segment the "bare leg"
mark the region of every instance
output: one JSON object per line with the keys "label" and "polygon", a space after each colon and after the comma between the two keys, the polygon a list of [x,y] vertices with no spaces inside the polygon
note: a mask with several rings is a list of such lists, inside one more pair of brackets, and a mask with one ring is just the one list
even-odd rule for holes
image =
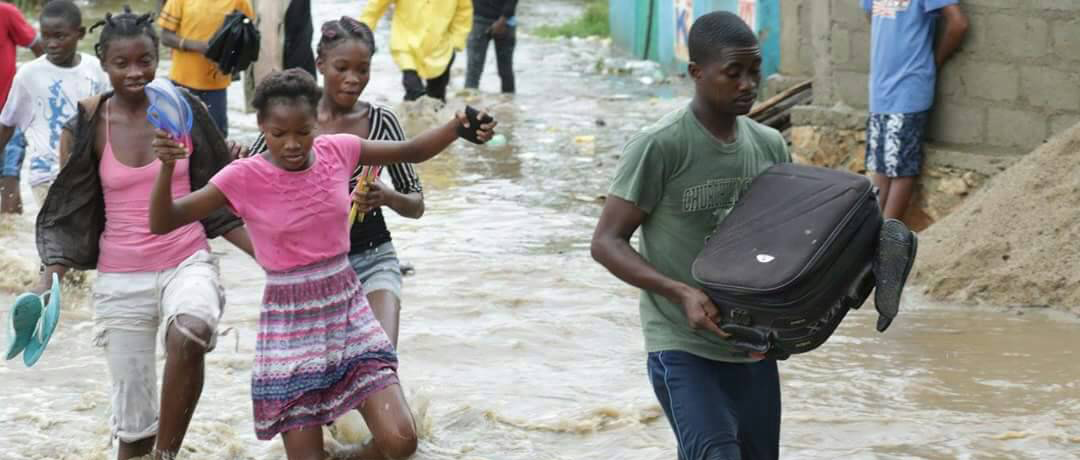
{"label": "bare leg", "polygon": [[388,336],[395,349],[397,348],[400,314],[401,307],[399,298],[389,290],[382,289],[366,294],[374,315]]}
{"label": "bare leg", "polygon": [[878,199],[880,207],[883,213],[885,209],[889,195],[891,186],[891,179],[887,176],[876,173],[871,173],[871,179],[874,185],[878,188],[879,192]]}
{"label": "bare leg", "polygon": [[19,178],[15,177],[0,177],[0,213],[15,214],[21,214],[22,210],[21,195],[19,189]]}
{"label": "bare leg", "polygon": [[142,457],[151,453],[155,440],[154,436],[132,443],[119,442],[118,455],[118,460],[125,460]]}
{"label": "bare leg", "polygon": [[906,213],[914,188],[915,177],[899,177],[891,179],[889,195],[883,210],[885,218],[902,219]]}
{"label": "bare leg", "polygon": [[177,329],[177,323],[192,332],[206,343],[210,342],[211,332],[208,326],[198,319],[183,315],[178,315],[168,329],[166,337],[167,354],[162,389],[157,451],[157,458],[170,458],[179,451],[202,391],[205,371],[204,360],[206,349],[200,344],[186,336]]}
{"label": "bare leg", "polygon": [[372,441],[358,450],[342,454],[341,458],[351,460],[399,460],[409,458],[417,449],[417,436],[414,422],[411,413],[400,386],[395,384],[376,392],[363,402],[358,409],[372,433]]}
{"label": "bare leg", "polygon": [[288,460],[324,460],[329,458],[329,454],[325,451],[323,441],[323,432],[321,426],[313,426],[287,432],[282,434],[282,439],[285,446],[286,454]]}

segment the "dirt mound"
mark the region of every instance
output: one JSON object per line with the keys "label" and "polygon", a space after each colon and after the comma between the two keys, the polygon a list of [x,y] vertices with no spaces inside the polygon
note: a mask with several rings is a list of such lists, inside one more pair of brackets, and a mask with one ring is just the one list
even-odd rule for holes
{"label": "dirt mound", "polygon": [[914,280],[930,296],[938,300],[1006,306],[1051,306],[1068,309],[1080,306],[1080,208],[1080,123],[1039,147],[1007,170],[996,176],[958,209],[920,235],[920,251]]}

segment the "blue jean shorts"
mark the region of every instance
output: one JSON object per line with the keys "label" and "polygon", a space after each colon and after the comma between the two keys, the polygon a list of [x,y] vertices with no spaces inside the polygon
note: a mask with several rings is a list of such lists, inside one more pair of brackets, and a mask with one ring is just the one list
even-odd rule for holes
{"label": "blue jean shorts", "polygon": [[357,274],[365,294],[380,290],[387,290],[391,292],[400,300],[402,287],[402,276],[399,260],[392,242],[387,242],[373,248],[349,255],[349,260],[352,267]]}
{"label": "blue jean shorts", "polygon": [[917,112],[913,113],[873,113],[869,116],[867,131],[866,168],[870,172],[891,177],[912,177],[920,175],[923,157],[923,145],[929,112]]}
{"label": "blue jean shorts", "polygon": [[4,148],[4,152],[3,161],[0,165],[0,177],[12,177],[19,178],[25,154],[27,144],[23,132],[16,128],[12,137]]}

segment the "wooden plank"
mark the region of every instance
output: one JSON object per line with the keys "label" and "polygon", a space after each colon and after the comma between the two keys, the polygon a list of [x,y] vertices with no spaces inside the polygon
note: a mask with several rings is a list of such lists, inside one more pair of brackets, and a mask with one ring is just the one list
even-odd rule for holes
{"label": "wooden plank", "polygon": [[812,80],[807,80],[792,87],[753,107],[748,115],[751,118],[757,120],[759,116],[763,114],[763,112],[768,111],[779,104],[792,96],[812,88]]}

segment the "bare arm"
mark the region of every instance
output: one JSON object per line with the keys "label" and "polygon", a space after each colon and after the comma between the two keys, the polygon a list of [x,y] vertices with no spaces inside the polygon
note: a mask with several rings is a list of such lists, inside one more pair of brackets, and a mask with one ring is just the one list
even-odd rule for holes
{"label": "bare arm", "polygon": [[58,277],[62,280],[69,269],[63,265],[56,264],[45,266],[41,273],[38,284],[32,291],[33,292],[40,295],[50,290],[52,286],[52,274],[56,273]]}
{"label": "bare arm", "polygon": [[947,60],[951,57],[960,46],[964,38],[969,27],[969,21],[959,6],[955,4],[942,8],[942,13],[944,24],[944,31],[936,46],[935,53],[935,63],[938,68],[942,67]]}
{"label": "bare arm", "polygon": [[207,42],[201,41],[184,39],[172,31],[163,29],[161,35],[161,41],[163,45],[177,50],[195,52],[202,54],[204,54],[208,48]]}
{"label": "bare arm", "polygon": [[[458,138],[457,129],[460,126],[468,127],[468,121],[463,113],[458,113],[455,119],[440,127],[430,129],[407,141],[399,142],[362,140],[360,163],[366,165],[388,165],[398,163],[420,163],[436,156],[448,147]],[[483,143],[491,139],[496,122],[480,126],[479,138]]]}
{"label": "bare arm", "polygon": [[591,252],[593,258],[617,277],[625,282],[641,289],[661,295],[676,303],[683,305],[692,329],[707,329],[722,337],[727,336],[715,322],[719,314],[715,306],[701,290],[670,278],[659,272],[630,245],[630,238],[645,220],[647,214],[632,203],[616,196],[608,196],[603,210],[592,239]]}
{"label": "bare arm", "polygon": [[4,160],[4,154],[7,145],[10,141],[14,134],[14,127],[0,125],[0,160]]}
{"label": "bare arm", "polygon": [[402,194],[395,191],[394,194],[397,197],[392,197],[388,203],[388,206],[401,216],[413,219],[418,219],[423,216],[425,209],[425,205],[422,192],[415,192]]}
{"label": "bare arm", "polygon": [[164,133],[159,131],[153,145],[155,151],[162,162],[162,166],[152,190],[150,204],[150,231],[155,234],[166,234],[178,228],[205,218],[213,212],[228,204],[225,195],[211,183],[176,201],[172,199],[171,184],[176,160],[184,158],[189,154],[185,148],[171,139]]}
{"label": "bare arm", "polygon": [[45,50],[42,42],[39,37],[31,44],[29,48],[35,57],[39,57],[44,54]]}
{"label": "bare arm", "polygon": [[253,258],[255,257],[254,248],[245,226],[241,226],[229,231],[229,232],[222,236],[232,244],[246,253]]}
{"label": "bare arm", "polygon": [[377,179],[368,184],[366,190],[362,192],[358,190],[354,191],[353,198],[360,211],[366,214],[375,208],[387,206],[403,217],[418,219],[423,215],[425,208],[422,192],[401,193]]}

